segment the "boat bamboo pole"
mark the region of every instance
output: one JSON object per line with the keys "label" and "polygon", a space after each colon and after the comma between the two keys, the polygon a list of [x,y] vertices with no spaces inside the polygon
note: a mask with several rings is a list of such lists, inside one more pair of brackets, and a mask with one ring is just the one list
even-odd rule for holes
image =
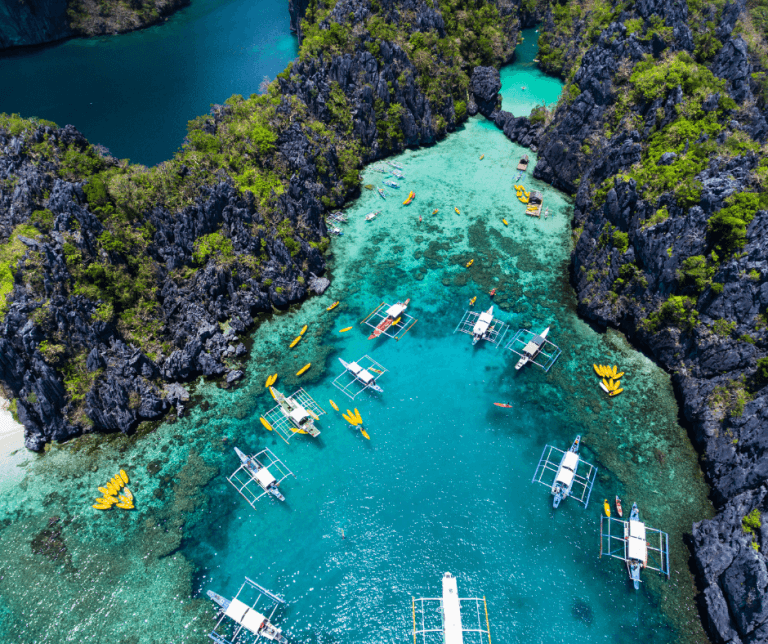
{"label": "boat bamboo pole", "polygon": [[413,632],[414,644],[416,644],[416,628],[415,607],[415,599],[412,595],[412,600],[413,622]]}
{"label": "boat bamboo pole", "polygon": [[410,326],[406,328],[402,335],[401,335],[398,337],[396,337],[396,341],[398,341],[414,326],[417,321],[418,323],[418,319],[416,319]]}
{"label": "boat bamboo pole", "polygon": [[603,523],[603,517],[601,514],[600,519],[600,551],[599,558],[601,558],[603,553],[602,531]]}
{"label": "boat bamboo pole", "polygon": [[485,611],[486,620],[487,626],[487,630],[489,642],[489,644],[491,644],[490,628],[486,600],[484,595],[483,599]]}
{"label": "boat bamboo pole", "polygon": [[385,303],[383,301],[380,305],[365,318],[359,323],[361,324],[365,322],[377,312]]}

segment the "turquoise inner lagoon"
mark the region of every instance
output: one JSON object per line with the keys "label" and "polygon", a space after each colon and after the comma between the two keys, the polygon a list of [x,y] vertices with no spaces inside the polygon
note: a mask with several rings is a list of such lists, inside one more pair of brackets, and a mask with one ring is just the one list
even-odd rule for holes
{"label": "turquoise inner lagoon", "polygon": [[[515,182],[517,161],[529,151],[509,142],[489,121],[477,116],[437,145],[397,156],[406,180],[384,200],[368,189],[345,210],[344,236],[334,239],[329,260],[330,290],[288,311],[263,317],[253,334],[246,379],[233,391],[200,381],[192,383],[194,408],[186,417],[134,435],[84,436],[39,456],[19,450],[0,465],[0,634],[6,642],[205,642],[217,615],[207,589],[232,598],[246,575],[287,600],[274,618],[292,643],[410,642],[413,638],[412,597],[440,597],[443,572],[455,574],[461,597],[486,597],[493,642],[652,644],[705,641],[693,599],[695,590],[683,538],[695,520],[713,516],[695,452],[680,424],[670,378],[614,331],[600,333],[578,318],[569,278],[571,200],[528,175]],[[640,591],[633,590],[623,563],[599,555],[599,525],[603,499],[618,494],[627,510],[635,500],[646,523],[669,532],[672,575],[668,581],[646,570]],[[531,365],[516,373],[513,353],[454,331],[474,295],[478,311],[490,307],[513,331],[551,327],[549,338],[564,351],[548,374]],[[565,450],[580,433],[583,458],[600,468],[588,508],[568,499],[554,512],[548,488],[530,482],[546,443]],[[251,454],[267,446],[297,475],[283,482],[284,504],[264,497],[253,511],[226,480],[239,464],[233,446]],[[325,409],[318,438],[297,435],[287,444],[258,420],[274,403],[263,383],[277,371],[276,389],[289,395],[301,386]],[[352,402],[331,383],[342,370],[338,357],[350,361],[367,354],[389,370],[378,381],[384,393],[365,392]],[[371,329],[360,323],[375,307],[407,298],[417,323],[401,340],[367,338]],[[101,512],[91,509],[98,488],[122,468],[129,474],[137,510]],[[625,393],[610,399],[600,390],[592,363],[619,365]],[[530,219],[515,195],[514,183],[543,191],[548,218]],[[342,410],[358,408],[371,440],[350,428],[329,402],[332,398]],[[363,183],[378,187],[387,175],[366,168]],[[295,349],[287,348],[305,323],[310,328]],[[411,189],[417,194],[410,206],[401,204]],[[301,377],[294,376],[308,362],[313,366]]]}

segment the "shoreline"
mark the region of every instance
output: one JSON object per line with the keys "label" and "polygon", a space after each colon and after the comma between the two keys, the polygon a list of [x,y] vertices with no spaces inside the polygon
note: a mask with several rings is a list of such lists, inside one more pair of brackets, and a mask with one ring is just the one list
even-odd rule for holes
{"label": "shoreline", "polygon": [[9,408],[10,402],[6,399],[0,396],[0,458],[7,456],[19,449],[24,447],[24,427],[13,419],[12,415]]}

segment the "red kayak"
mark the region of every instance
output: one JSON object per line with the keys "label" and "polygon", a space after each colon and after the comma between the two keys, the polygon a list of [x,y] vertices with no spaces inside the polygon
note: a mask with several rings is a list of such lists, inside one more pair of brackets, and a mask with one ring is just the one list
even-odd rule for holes
{"label": "red kayak", "polygon": [[615,504],[618,516],[623,518],[623,513],[620,499],[617,494],[615,498]]}
{"label": "red kayak", "polygon": [[495,296],[497,289],[495,288],[491,290],[489,294],[490,294],[491,297]]}
{"label": "red kayak", "polygon": [[494,405],[505,408],[512,408],[513,406],[513,405],[505,403],[501,403],[495,402],[497,403],[493,403]]}

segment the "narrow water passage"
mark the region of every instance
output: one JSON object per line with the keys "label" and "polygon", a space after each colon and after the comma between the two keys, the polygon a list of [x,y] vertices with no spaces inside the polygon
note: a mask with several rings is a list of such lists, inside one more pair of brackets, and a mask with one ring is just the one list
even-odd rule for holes
{"label": "narrow water passage", "polygon": [[286,0],[196,0],[172,16],[165,23],[140,31],[118,36],[72,40],[44,47],[0,54],[0,112],[18,113],[25,117],[34,116],[56,122],[60,126],[74,124],[92,143],[105,145],[116,158],[129,158],[138,164],[153,165],[170,158],[180,146],[185,135],[187,121],[208,112],[212,103],[222,103],[233,94],[249,95],[258,92],[263,76],[275,78],[298,53],[297,38],[289,33],[288,4]]}

